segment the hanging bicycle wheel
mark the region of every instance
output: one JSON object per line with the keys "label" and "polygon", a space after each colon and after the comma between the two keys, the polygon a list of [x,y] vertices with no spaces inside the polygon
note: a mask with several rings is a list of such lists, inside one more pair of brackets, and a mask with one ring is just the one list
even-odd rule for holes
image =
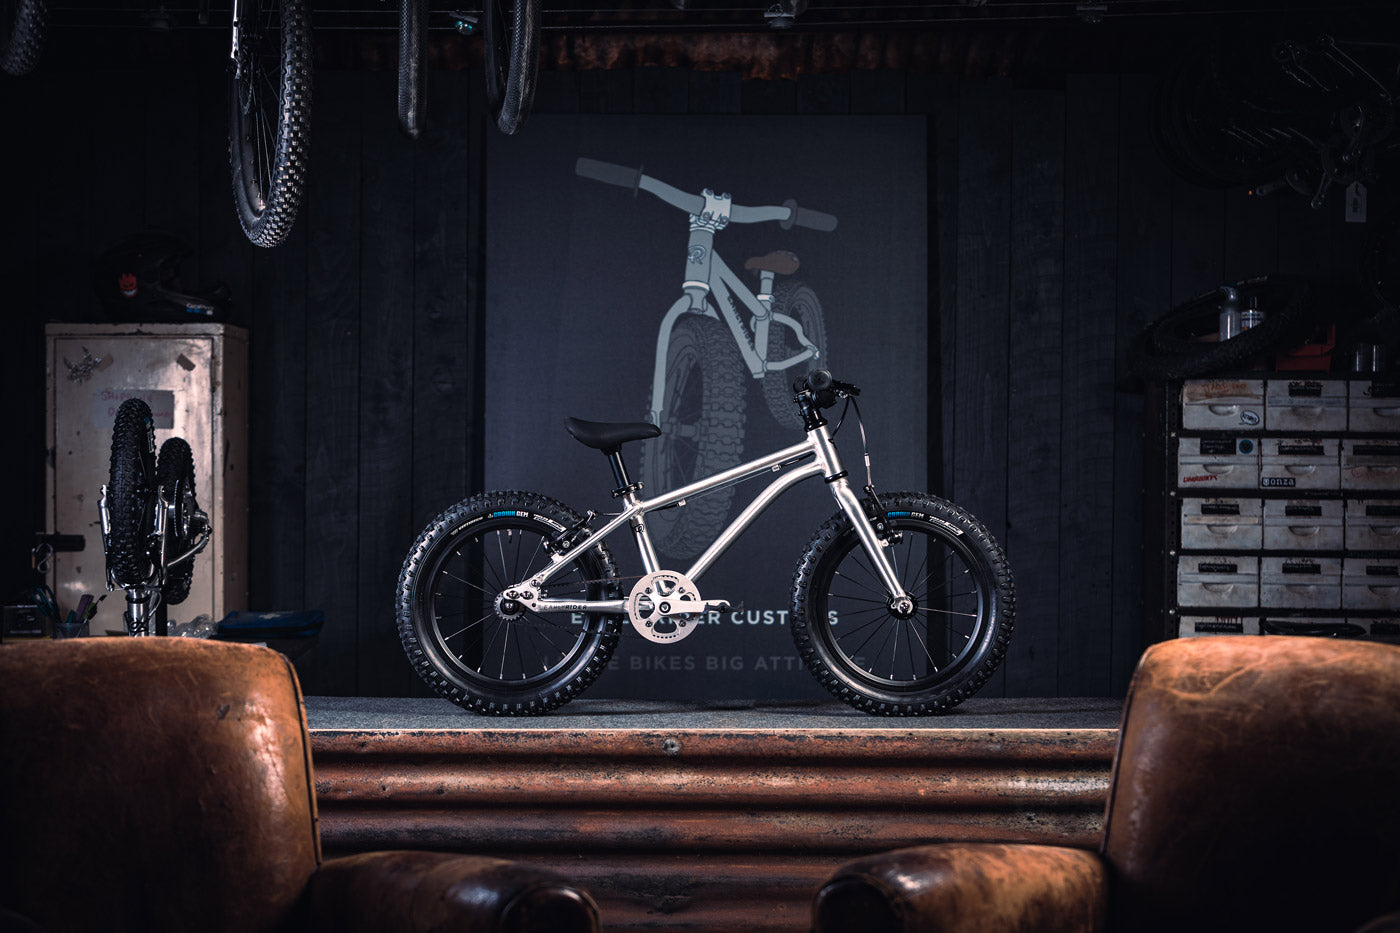
{"label": "hanging bicycle wheel", "polygon": [[156,493],[157,489],[153,419],[149,405],[140,399],[127,399],[118,409],[113,428],[107,501],[110,529],[105,543],[106,559],[109,575],[120,587],[147,584],[155,570],[150,549],[150,538],[154,530]]}
{"label": "hanging bicycle wheel", "polygon": [[199,535],[202,516],[197,504],[192,450],[184,439],[173,436],[161,445],[156,462],[156,476],[162,499],[175,507],[167,523],[164,559],[167,567],[166,579],[162,587],[163,601],[170,605],[180,604],[188,597],[194,570],[194,556],[176,565],[172,562],[193,547]]}
{"label": "hanging bicycle wheel", "polygon": [[233,31],[229,119],[230,161],[235,205],[241,226],[250,242],[268,248],[282,242],[292,229],[302,196],[309,150],[309,128],[312,93],[312,61],[310,23],[305,0],[254,0],[239,4]]}
{"label": "hanging bicycle wheel", "polygon": [[[579,694],[602,673],[618,639],[618,617],[568,612],[540,613],[525,608],[508,588],[547,566],[551,556],[546,546],[580,517],[558,502],[529,492],[486,493],[460,502],[437,517],[413,544],[398,580],[397,627],[404,648],[417,673],[439,694],[465,708],[492,715],[537,715],[556,708]],[[602,544],[577,550],[570,565],[550,581],[541,596],[574,600],[613,598],[615,569],[609,553]]]}
{"label": "hanging bicycle wheel", "polygon": [[[641,445],[640,466],[645,495],[658,495],[742,463],[746,413],[745,380],[749,377],[726,324],[708,317],[693,315],[676,320],[667,345],[667,370],[659,437],[648,439]],[[650,513],[646,519],[655,546],[667,556],[678,559],[697,556],[725,526],[735,489],[726,487],[695,497],[684,505]]]}
{"label": "hanging bicycle wheel", "polygon": [[30,73],[36,66],[43,49],[47,23],[47,10],[45,0],[0,0],[0,70],[15,77]]}
{"label": "hanging bicycle wheel", "polygon": [[397,109],[400,128],[410,139],[417,139],[422,131],[425,105],[424,80],[424,49],[426,38],[428,7],[427,0],[400,0],[400,12]]}
{"label": "hanging bicycle wheel", "polygon": [[532,104],[538,66],[540,37],[540,0],[486,0],[484,11],[484,60],[486,97],[498,127],[505,134],[516,134],[526,122]]}
{"label": "hanging bicycle wheel", "polygon": [[1014,585],[1006,557],[985,527],[961,507],[924,493],[895,493],[880,496],[889,527],[900,536],[887,550],[903,589],[913,600],[908,604],[893,602],[846,516],[839,513],[822,526],[810,542],[794,574],[792,632],[798,651],[809,669],[832,694],[858,709],[880,715],[922,715],[950,708],[978,691],[1003,659],[1014,624]]}
{"label": "hanging bicycle wheel", "polygon": [[[821,305],[812,289],[798,283],[786,283],[775,289],[772,311],[790,317],[802,327],[805,336],[818,350],[821,356],[803,361],[790,368],[765,373],[762,379],[763,393],[770,411],[779,424],[800,430],[802,426],[801,416],[794,402],[793,382],[804,378],[815,369],[831,370],[826,331]],[[800,352],[803,348],[795,333],[784,324],[775,321],[770,324],[767,357],[769,363],[779,362]]]}

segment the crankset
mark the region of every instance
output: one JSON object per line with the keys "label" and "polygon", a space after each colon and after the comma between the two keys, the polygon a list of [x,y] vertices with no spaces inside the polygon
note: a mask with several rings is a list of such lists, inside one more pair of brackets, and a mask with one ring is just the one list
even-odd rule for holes
{"label": "crankset", "polygon": [[681,573],[665,570],[658,570],[642,576],[634,586],[626,602],[628,616],[635,630],[645,638],[654,642],[667,643],[678,641],[692,633],[702,621],[704,613],[711,610],[724,611],[730,608],[726,600],[702,600],[694,583]]}

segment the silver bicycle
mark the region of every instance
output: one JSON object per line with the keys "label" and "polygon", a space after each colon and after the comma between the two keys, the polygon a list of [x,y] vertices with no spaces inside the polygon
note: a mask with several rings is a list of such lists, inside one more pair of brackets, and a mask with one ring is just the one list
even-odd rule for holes
{"label": "silver bicycle", "polygon": [[[779,250],[748,259],[743,268],[757,277],[757,291],[751,290],[715,249],[715,236],[731,224],[774,222],[786,230],[795,225],[828,233],[837,227],[836,217],[786,201],[783,205],[749,206],[734,204],[730,195],[705,189],[702,194],[690,194],[635,169],[580,157],[575,169],[578,176],[648,193],[689,215],[682,294],[663,315],[658,333],[647,419],[664,431],[641,446],[640,475],[652,488],[670,488],[736,465],[742,460],[746,420],[746,378],[759,381],[770,412],[781,425],[801,427],[791,402],[792,379],[831,365],[820,301],[810,287],[788,278],[801,267],[795,253]],[[733,491],[722,491],[687,511],[657,516],[651,528],[659,550],[672,557],[695,557],[727,522]]]}
{"label": "silver bicycle", "polygon": [[[833,429],[822,413],[844,399],[849,413],[860,390],[818,369],[793,386],[791,399],[806,434],[801,442],[646,499],[643,484],[631,479],[622,453],[625,445],[657,437],[662,429],[649,422],[608,423],[566,419],[569,434],[608,459],[623,508],[595,530],[596,513],[580,514],[555,500],[530,492],[488,492],[459,502],[434,519],[413,543],[399,577],[396,605],[398,633],[413,667],[436,692],[467,709],[494,715],[539,715],[572,700],[598,678],[615,648],[625,620],[642,639],[661,644],[675,643],[720,620],[731,601],[701,595],[697,582],[739,535],[784,491],[807,478],[822,477],[839,508],[811,537],[794,572],[789,625],[804,664],[831,693],[860,710],[882,715],[921,715],[948,709],[979,690],[1003,658],[1014,620],[1014,585],[1005,554],[983,525],[964,509],[924,492],[876,494],[870,479],[860,492],[853,488],[833,439],[847,412]],[[693,500],[769,472],[777,474],[684,572],[661,566],[648,526],[655,515],[693,507]],[[606,540],[625,526],[631,530],[644,572],[636,578],[620,578]]]}

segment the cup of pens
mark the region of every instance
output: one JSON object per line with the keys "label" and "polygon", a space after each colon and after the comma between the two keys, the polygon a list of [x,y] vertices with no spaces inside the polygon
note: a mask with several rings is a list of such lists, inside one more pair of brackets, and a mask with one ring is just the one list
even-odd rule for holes
{"label": "cup of pens", "polygon": [[85,594],[81,599],[77,608],[69,613],[65,620],[59,621],[55,616],[52,634],[54,639],[64,639],[89,636],[89,621],[96,613],[97,605],[106,594],[95,601],[91,595]]}

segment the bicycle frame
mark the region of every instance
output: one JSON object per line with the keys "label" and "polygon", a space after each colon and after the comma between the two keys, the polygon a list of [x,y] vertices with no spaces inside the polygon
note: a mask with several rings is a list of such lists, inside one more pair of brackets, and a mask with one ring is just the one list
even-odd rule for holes
{"label": "bicycle frame", "polygon": [[[810,456],[813,460],[771,481],[717,537],[684,574],[695,582],[755,519],[785,491],[808,477],[824,476],[833,496],[850,521],[891,599],[907,599],[882,541],[866,516],[860,498],[852,491],[824,419],[807,430],[806,440],[650,499],[641,499],[633,487],[620,494],[627,507],[580,545],[602,540],[626,523],[631,525],[645,571],[651,573],[661,569],[645,523],[646,513],[683,504],[687,499],[769,471],[777,472]],[[533,576],[506,588],[512,596],[533,612],[590,612],[626,615],[626,599],[592,600],[562,600],[539,596],[540,589],[573,560],[573,550],[554,554],[548,566]]]}

